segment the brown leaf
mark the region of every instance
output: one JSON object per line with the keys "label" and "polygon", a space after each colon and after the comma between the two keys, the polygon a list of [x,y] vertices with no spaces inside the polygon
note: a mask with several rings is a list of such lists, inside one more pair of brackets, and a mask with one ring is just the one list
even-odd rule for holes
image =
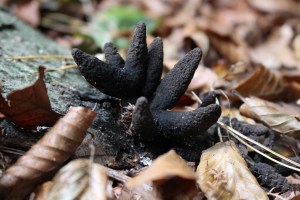
{"label": "brown leaf", "polygon": [[292,46],[294,50],[294,52],[297,58],[300,59],[300,34],[297,34],[294,39],[292,45]]}
{"label": "brown leaf", "polygon": [[196,179],[195,174],[192,169],[188,167],[186,163],[176,154],[174,150],[172,150],[160,156],[155,160],[151,166],[140,174],[129,181],[126,185],[127,187],[132,188],[143,185],[141,184],[153,183],[154,188],[156,189],[163,199],[175,199],[179,197],[189,199],[194,196],[196,191],[195,182]]}
{"label": "brown leaf", "polygon": [[47,196],[47,194],[50,188],[53,184],[53,182],[52,181],[48,181],[46,182],[41,185],[37,187],[36,188],[33,193],[34,193],[34,197],[33,200],[45,200]]}
{"label": "brown leaf", "polygon": [[166,19],[165,24],[166,25],[171,27],[181,25],[183,25],[188,22],[192,21],[192,20],[195,16],[197,14],[197,10],[202,3],[202,0],[187,0],[181,10],[174,15],[176,16]]}
{"label": "brown leaf", "polygon": [[203,58],[205,58],[205,56],[207,53],[210,47],[209,39],[207,35],[203,32],[198,30],[196,26],[192,24],[188,26],[185,26],[184,32],[183,45],[185,52],[191,51],[193,49],[197,47],[200,47],[203,53]]}
{"label": "brown leaf", "polygon": [[292,107],[287,105],[281,106],[275,104],[271,102],[260,99],[255,97],[254,97],[244,99],[244,104],[240,107],[240,111],[242,115],[249,117],[263,123],[272,129],[280,133],[285,134],[292,134],[293,137],[300,138],[299,134],[300,132],[300,123],[297,119],[293,114],[299,115],[299,107]]}
{"label": "brown leaf", "polygon": [[[226,90],[230,92],[230,91],[235,90],[243,96],[248,96],[252,95],[267,99],[275,99],[284,97],[283,93],[286,88],[286,85],[282,78],[270,70],[266,68],[262,65],[257,65],[253,71],[249,73],[246,77],[244,76],[240,76],[240,78],[233,81],[232,81],[230,86],[228,86]],[[238,77],[237,74],[236,77]]]}
{"label": "brown leaf", "polygon": [[[201,7],[200,11],[202,15],[197,19],[197,23],[200,29],[210,31],[221,36],[233,36],[239,38],[243,40],[247,40],[247,35],[250,34],[257,25],[257,14],[251,9],[246,5],[244,1],[233,0],[231,1],[222,1],[224,0],[218,2],[216,1],[209,3],[207,3]],[[216,4],[213,6],[208,4]]]}
{"label": "brown leaf", "polygon": [[253,119],[246,117],[242,115],[241,114],[238,108],[232,107],[230,108],[226,107],[222,107],[222,116],[226,117],[235,118],[240,121],[247,122],[245,123],[252,124],[256,124],[256,123]]}
{"label": "brown leaf", "polygon": [[189,110],[198,108],[198,103],[193,99],[192,95],[190,95],[187,93],[185,93],[185,94],[181,96],[175,107],[170,110],[177,112],[182,111],[182,112],[187,111],[191,111]]}
{"label": "brown leaf", "polygon": [[212,69],[215,73],[216,74],[220,77],[224,77],[228,74],[231,67],[223,62],[220,62],[216,64],[212,67]]}
{"label": "brown leaf", "polygon": [[169,5],[165,3],[167,2],[163,2],[159,0],[153,0],[149,1],[145,0],[140,0],[139,3],[143,4],[142,8],[146,8],[146,10],[143,10],[147,15],[153,18],[161,17],[166,16],[173,12],[175,10]]}
{"label": "brown leaf", "polygon": [[266,42],[261,44],[253,49],[250,50],[250,56],[252,61],[256,63],[261,63],[268,68],[278,68],[283,66],[288,67],[297,67],[299,61],[291,48],[290,49],[290,44],[293,38],[294,34],[291,25],[284,25],[278,29],[275,29],[270,37]]}
{"label": "brown leaf", "polygon": [[0,112],[4,114],[6,118],[18,126],[26,129],[33,130],[38,126],[51,126],[59,119],[60,115],[57,113],[51,110],[51,106],[47,92],[47,89],[43,79],[44,79],[44,75],[45,67],[39,67],[39,77],[33,85],[20,90],[16,90],[8,95],[6,101],[0,93]]}
{"label": "brown leaf", "polygon": [[285,13],[283,14],[289,13],[297,15],[299,15],[300,4],[296,1],[292,0],[275,0],[277,1],[271,0],[263,0],[265,1],[257,0],[247,0],[248,3],[252,6],[260,11],[264,12],[273,13],[271,14],[278,13]]}
{"label": "brown leaf", "polygon": [[[250,71],[253,70],[251,67],[243,62],[240,62],[233,65],[232,65],[226,69],[226,65],[224,66],[218,66],[215,68],[214,69],[219,71],[221,70],[221,72],[223,75],[224,80],[229,81],[233,81],[238,82],[246,78],[248,78],[251,73],[254,73]],[[223,73],[222,71],[222,67],[223,69]],[[217,69],[220,68],[221,68],[221,69]]]}
{"label": "brown leaf", "polygon": [[208,199],[220,199],[224,200],[239,199],[256,199],[258,200],[269,199],[264,191],[260,186],[255,178],[249,170],[245,161],[240,154],[238,149],[236,147],[234,142],[229,141],[227,142],[221,142],[206,150],[202,153],[200,162],[197,169],[197,173],[198,179],[197,183]]}
{"label": "brown leaf", "polygon": [[212,87],[217,87],[221,85],[223,85],[222,79],[221,79],[210,69],[203,66],[199,66],[195,72],[195,73],[192,80],[188,87],[188,91],[201,91],[199,90],[209,91]]}
{"label": "brown leaf", "polygon": [[61,169],[58,172],[53,179],[53,183],[51,187],[48,192],[46,200],[61,199],[66,199],[91,200],[95,199],[100,200],[107,200],[106,190],[107,182],[108,178],[105,169],[99,164],[93,163],[87,159],[78,159],[69,163]]}
{"label": "brown leaf", "polygon": [[17,16],[26,22],[33,26],[38,26],[40,22],[40,10],[39,12],[40,6],[40,1],[38,0],[19,0],[17,4],[14,11]]}
{"label": "brown leaf", "polygon": [[56,123],[51,130],[46,133],[25,155],[19,158],[15,164],[6,170],[4,174],[0,179],[0,199],[12,200],[17,199],[21,199],[26,195],[31,192],[36,185],[50,178],[53,174],[72,154],[80,144],[84,136],[86,131],[92,122],[96,115],[96,113],[88,109],[81,107],[72,107],[65,116]]}
{"label": "brown leaf", "polygon": [[300,200],[300,192],[295,190],[291,190],[282,194],[276,196],[278,197],[274,198],[274,200],[284,200],[282,199],[287,200]]}
{"label": "brown leaf", "polygon": [[242,41],[237,39],[235,39],[229,36],[223,36],[210,32],[208,32],[208,33],[210,40],[213,45],[222,56],[223,57],[229,61],[229,63],[234,64],[242,61],[243,62],[249,62],[248,49],[247,45]]}
{"label": "brown leaf", "polygon": [[300,83],[300,69],[291,70],[287,70],[283,69],[284,70],[280,70],[280,73],[282,77],[285,81],[289,83],[292,82],[296,82]]}

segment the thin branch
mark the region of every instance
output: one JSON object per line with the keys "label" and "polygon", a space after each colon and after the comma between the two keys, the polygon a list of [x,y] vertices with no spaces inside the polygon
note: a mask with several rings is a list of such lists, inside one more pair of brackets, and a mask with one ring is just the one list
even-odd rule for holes
{"label": "thin branch", "polygon": [[12,56],[8,57],[8,59],[15,60],[23,60],[40,59],[73,59],[72,56],[66,55],[30,55],[26,56]]}

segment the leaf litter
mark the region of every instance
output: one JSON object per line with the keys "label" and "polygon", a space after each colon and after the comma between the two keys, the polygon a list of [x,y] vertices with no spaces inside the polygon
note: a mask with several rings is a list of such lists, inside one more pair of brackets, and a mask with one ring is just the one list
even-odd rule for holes
{"label": "leaf litter", "polygon": [[[241,114],[261,122],[279,133],[284,134],[289,134],[296,138],[299,138],[300,129],[299,114],[299,107],[297,112],[294,107],[290,108],[292,106],[286,105],[281,106],[271,102],[255,97],[251,97],[247,98],[244,98],[244,104],[240,108]],[[287,113],[289,112],[294,112],[291,114]]]}
{"label": "leaf litter", "polygon": [[53,179],[50,187],[47,192],[45,200],[62,199],[92,199],[107,200],[106,190],[107,192],[108,178],[105,169],[99,164],[91,162],[91,160],[87,159],[79,159],[72,161],[58,171],[58,172]]}
{"label": "leaf litter", "polygon": [[[262,2],[257,0],[235,1],[218,0],[214,1],[160,1],[156,0],[150,1],[142,0],[137,7],[152,17],[163,17],[161,24],[154,33],[163,36],[165,47],[164,65],[168,67],[188,51],[196,47],[202,47],[204,59],[188,90],[200,92],[208,91],[217,87],[225,90],[231,101],[221,100],[222,110],[228,109],[229,116],[233,114],[228,104],[233,103],[234,109],[238,107],[235,103],[242,100],[229,93],[233,90],[237,90],[245,101],[240,109],[240,113],[264,124],[274,130],[280,135],[292,136],[294,141],[298,142],[297,137],[299,126],[297,117],[299,108],[294,102],[299,99],[299,86],[300,78],[296,76],[299,69],[299,22],[299,3],[292,0],[282,0],[278,1],[268,0]],[[261,199],[266,198],[266,194],[250,173],[248,167],[236,148],[233,142],[221,143],[230,151],[222,151],[209,156],[208,159],[218,158],[213,164],[219,165],[223,163],[223,168],[217,170],[198,177],[198,182],[202,191],[208,199],[219,199],[218,195],[225,195],[224,191],[231,191],[231,197],[246,195],[256,198],[261,194]],[[154,170],[150,167],[162,157],[158,157],[149,168],[142,171],[151,170],[155,171],[146,175],[140,174],[130,181],[142,179],[141,185],[150,183],[155,189],[153,198],[158,198],[163,190],[157,184],[156,175],[160,175],[159,178],[167,182],[183,172],[175,173],[175,166],[181,166],[178,162],[173,163],[173,159],[162,162],[162,167]],[[32,124],[16,120],[8,114],[2,113],[11,121],[21,127],[31,129],[44,125],[51,126],[55,123],[44,124],[39,121]],[[223,69],[230,69],[242,60],[243,62],[239,69],[235,69],[225,76],[217,76],[217,72],[214,67],[222,64]],[[135,190],[135,197],[128,188],[123,187],[121,180],[116,188],[121,188],[120,193],[127,193],[130,198],[137,198],[143,196],[136,194],[141,191],[145,192],[145,189]],[[200,184],[199,179],[208,177],[218,181],[222,187],[213,187],[202,189],[201,185],[215,184],[214,180]],[[202,153],[201,159],[209,152],[221,144],[219,143]],[[241,182],[233,187],[225,180],[230,179]],[[245,173],[251,182],[244,181],[244,177],[238,178],[240,173]],[[260,192],[256,193],[249,189],[245,192],[242,188],[246,186]],[[173,152],[174,160],[185,162]],[[212,163],[200,163],[197,173],[200,169],[200,164],[204,168]],[[103,1],[102,9],[109,5],[108,1]],[[181,111],[190,109],[181,104]],[[243,68],[245,73],[239,74],[239,70]],[[255,161],[246,159],[248,164]],[[8,96],[7,101],[3,98],[3,102],[11,101]],[[280,197],[281,193],[276,196],[271,191],[271,195]],[[214,84],[220,80],[222,84]],[[51,106],[45,109],[51,111]],[[127,1],[134,4],[134,0]],[[231,156],[224,156],[227,152]],[[227,170],[234,166],[234,170]],[[289,199],[293,198],[289,192]],[[239,120],[248,120],[240,117]],[[278,102],[284,100],[285,104]],[[237,160],[239,164],[233,165]],[[173,166],[167,167],[171,162]],[[282,71],[289,72],[285,75]],[[78,173],[86,172],[85,169]],[[233,162],[227,162],[230,158]],[[253,197],[253,193],[259,195]],[[168,176],[171,171],[172,177]],[[296,154],[300,152],[296,149]],[[106,177],[103,173],[101,176]]]}
{"label": "leaf litter", "polygon": [[253,199],[268,199],[267,195],[260,186],[255,178],[249,170],[247,165],[244,159],[240,154],[233,141],[228,142],[215,144],[214,146],[206,150],[202,153],[200,162],[197,171],[198,179],[197,183],[208,199]]}
{"label": "leaf litter", "polygon": [[57,171],[62,164],[72,156],[72,154],[79,145],[84,137],[86,131],[92,122],[96,115],[96,113],[83,107],[74,107],[69,110],[67,114],[56,123],[51,130],[46,133],[36,144],[34,144],[26,154],[20,157],[15,164],[8,168],[0,178],[0,197],[3,199],[22,199],[31,192],[34,187],[46,180]]}
{"label": "leaf litter", "polygon": [[52,112],[50,101],[47,93],[47,89],[44,80],[44,75],[45,67],[39,67],[39,77],[35,83],[31,86],[18,90],[14,91],[7,95],[6,101],[1,93],[0,100],[0,112],[10,121],[22,128],[33,130],[37,128],[37,126],[53,126],[58,119],[61,115],[53,111]]}

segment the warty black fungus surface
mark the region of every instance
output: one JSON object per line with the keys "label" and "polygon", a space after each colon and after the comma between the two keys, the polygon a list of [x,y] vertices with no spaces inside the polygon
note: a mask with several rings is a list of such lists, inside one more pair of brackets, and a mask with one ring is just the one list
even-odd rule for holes
{"label": "warty black fungus surface", "polygon": [[[273,148],[275,135],[273,131],[267,127],[263,125],[255,125],[249,124],[245,122],[240,121],[235,118],[234,117],[231,121],[231,125],[229,122],[229,118],[225,116],[222,120],[225,124],[233,126],[231,127],[244,135],[257,142],[261,143],[265,146],[271,149]],[[231,136],[229,136],[229,139],[234,141],[244,157],[250,156],[247,154],[249,153],[246,146],[238,141],[238,140]],[[259,154],[255,153],[253,158],[250,159],[256,162],[262,162],[265,158]],[[255,148],[261,150],[259,151],[265,152],[265,150],[260,147],[256,145],[254,145]],[[223,134],[221,135],[229,135],[224,131],[226,130],[222,130]]]}
{"label": "warty black fungus surface", "polygon": [[[275,164],[274,167],[276,169],[276,173],[277,172],[284,176],[288,176],[293,174],[296,173],[299,175],[299,172],[296,172],[296,171],[283,166],[278,164]],[[290,157],[288,158],[298,163],[300,163],[300,157],[296,156],[298,157]],[[290,164],[290,163],[284,160],[281,160],[281,162],[283,162],[285,164]]]}
{"label": "warty black fungus surface", "polygon": [[131,99],[136,100],[138,97],[143,96],[149,97],[153,93],[159,82],[162,74],[163,60],[162,40],[158,37],[153,41],[148,51],[146,41],[146,27],[144,23],[139,23],[136,28],[133,38],[126,57],[126,63],[117,51],[116,47],[111,42],[104,45],[104,52],[107,62],[104,62],[95,57],[84,52],[78,49],[73,49],[72,54],[75,61],[78,66],[81,73],[88,82],[104,93],[111,96],[123,99]]}
{"label": "warty black fungus surface", "polygon": [[89,83],[105,94],[122,99],[128,102],[136,102],[132,115],[132,126],[134,134],[141,140],[145,142],[152,142],[161,139],[185,138],[199,135],[217,121],[221,113],[221,107],[210,101],[204,106],[189,112],[173,112],[168,110],[173,108],[179,99],[185,92],[199,64],[202,54],[201,48],[196,48],[184,56],[174,67],[171,71],[166,74],[161,81],[163,65],[163,44],[161,38],[155,38],[147,50],[146,37],[146,29],[145,24],[139,23],[136,27],[132,41],[127,54],[126,61],[123,60],[112,43],[107,43],[104,48],[104,52],[107,62],[102,61],[93,56],[83,52],[77,49],[73,49],[72,54],[78,66],[81,73]]}
{"label": "warty black fungus surface", "polygon": [[268,190],[272,189],[274,187],[273,192],[284,192],[289,191],[292,187],[292,186],[287,180],[287,179],[280,174],[276,172],[276,170],[271,166],[265,163],[255,163],[254,165],[250,167],[251,172],[257,177],[259,183]]}

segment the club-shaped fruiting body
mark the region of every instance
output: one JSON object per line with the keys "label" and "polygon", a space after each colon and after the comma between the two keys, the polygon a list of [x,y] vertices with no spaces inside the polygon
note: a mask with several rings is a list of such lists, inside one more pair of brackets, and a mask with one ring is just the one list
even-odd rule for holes
{"label": "club-shaped fruiting body", "polygon": [[201,48],[196,48],[184,56],[174,67],[161,81],[163,65],[163,44],[161,38],[155,38],[147,50],[146,37],[146,27],[144,23],[139,23],[135,30],[133,38],[126,57],[126,61],[123,60],[112,43],[107,43],[104,48],[104,52],[107,62],[104,62],[93,56],[83,52],[77,49],[73,49],[72,54],[78,66],[81,73],[90,84],[94,86],[102,92],[108,95],[127,100],[136,100],[136,104],[132,117],[132,123],[134,132],[142,141],[152,141],[162,136],[166,138],[191,136],[199,134],[215,123],[221,114],[221,110],[219,106],[215,104],[208,105],[189,112],[173,112],[168,110],[173,108],[179,99],[185,92],[199,64],[202,54]]}
{"label": "club-shaped fruiting body", "polygon": [[143,96],[149,97],[153,93],[159,82],[162,74],[163,60],[163,54],[162,41],[159,37],[155,39],[147,51],[146,36],[146,27],[144,23],[139,23],[136,28],[134,35],[126,57],[126,63],[121,57],[112,43],[105,44],[104,48],[104,52],[107,62],[106,63],[89,54],[85,53],[78,49],[73,49],[72,52],[74,59],[78,66],[81,73],[90,84],[94,86],[102,92],[111,96],[124,99],[132,99],[136,100],[138,97]]}
{"label": "club-shaped fruiting body", "polygon": [[257,177],[257,179],[261,186],[266,187],[268,190],[272,188],[273,191],[276,192],[285,192],[291,190],[292,186],[285,177],[280,174],[277,171],[276,173],[276,169],[266,163],[253,163],[255,164],[250,167],[251,172]]}

